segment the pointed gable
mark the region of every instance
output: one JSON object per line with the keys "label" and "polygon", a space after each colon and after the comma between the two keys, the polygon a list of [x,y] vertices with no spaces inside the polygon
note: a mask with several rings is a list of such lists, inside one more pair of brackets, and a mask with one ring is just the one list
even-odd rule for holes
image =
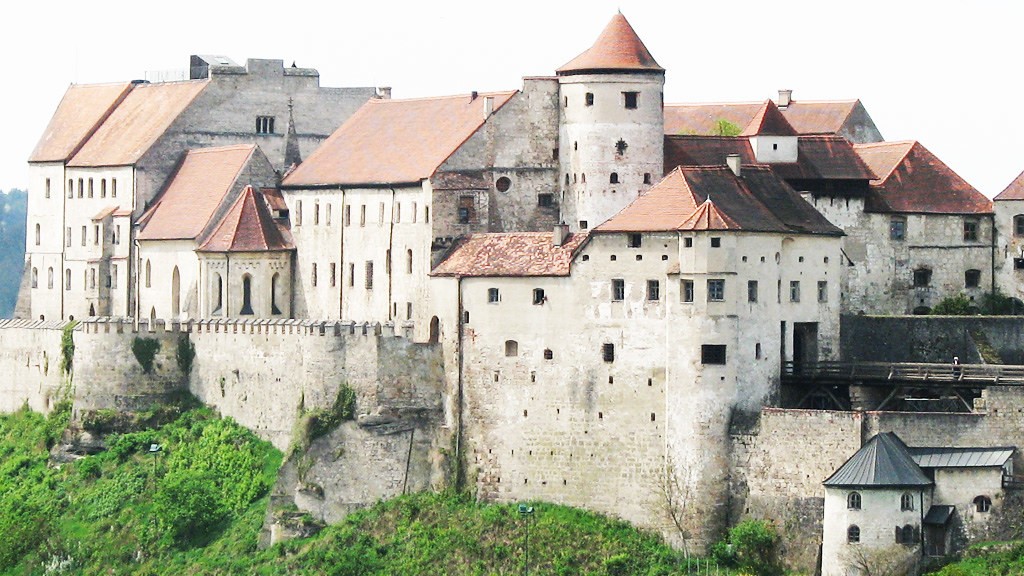
{"label": "pointed gable", "polygon": [[577,74],[628,71],[663,73],[664,69],[657,63],[628,21],[621,13],[617,13],[611,20],[590,48],[555,71],[561,76]]}
{"label": "pointed gable", "polygon": [[1024,172],[1022,172],[1001,192],[994,198],[995,201],[1024,200]]}
{"label": "pointed gable", "polygon": [[828,487],[868,488],[901,487],[925,487],[933,484],[914,461],[905,444],[892,432],[878,434],[871,439],[822,484]]}
{"label": "pointed gable", "polygon": [[700,205],[704,200],[691,189],[682,169],[677,167],[616,215],[595,229],[608,232],[649,231],[675,231]]}
{"label": "pointed gable", "polygon": [[560,245],[555,245],[551,232],[518,232],[514,233],[495,233],[473,234],[463,238],[441,263],[431,272],[431,276],[521,277],[568,276],[573,258],[589,237],[586,233],[569,234]]}
{"label": "pointed gable", "polygon": [[289,250],[293,249],[291,242],[287,240],[273,218],[262,194],[247,186],[235,203],[220,221],[215,229],[197,251],[204,252],[260,252]]}
{"label": "pointed gable", "polygon": [[738,223],[716,207],[709,197],[703,204],[678,226],[679,230],[701,231],[718,230],[737,230],[741,229]]}
{"label": "pointed gable", "polygon": [[68,89],[29,159],[29,162],[64,162],[73,156],[126,96],[133,86],[129,83],[114,84],[71,85]]}
{"label": "pointed gable", "polygon": [[517,93],[506,92],[404,100],[369,100],[301,164],[284,179],[283,186],[288,187],[312,187],[334,185],[379,185],[419,182],[432,176],[439,166],[482,126],[486,119],[484,100],[492,97],[495,113]]}
{"label": "pointed gable", "polygon": [[740,135],[746,137],[763,135],[784,136],[796,136],[797,132],[782,114],[776,105],[770,100],[766,100],[743,130]]}

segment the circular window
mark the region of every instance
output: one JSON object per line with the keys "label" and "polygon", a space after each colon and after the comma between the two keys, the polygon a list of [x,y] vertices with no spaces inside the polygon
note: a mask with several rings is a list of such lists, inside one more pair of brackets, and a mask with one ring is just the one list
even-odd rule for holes
{"label": "circular window", "polygon": [[498,178],[495,185],[498,191],[505,192],[509,190],[511,186],[511,180],[507,177],[503,176]]}

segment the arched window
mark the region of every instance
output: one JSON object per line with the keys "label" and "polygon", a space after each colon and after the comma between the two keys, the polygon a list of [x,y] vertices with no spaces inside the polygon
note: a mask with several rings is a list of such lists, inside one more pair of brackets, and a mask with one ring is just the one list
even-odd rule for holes
{"label": "arched window", "polygon": [[848,509],[853,510],[860,510],[862,506],[862,498],[859,492],[851,492],[848,496]]}
{"label": "arched window", "polygon": [[151,287],[151,263],[149,259],[147,259],[145,265],[145,287]]}
{"label": "arched window", "polygon": [[976,511],[982,513],[986,513],[991,510],[992,502],[988,496],[980,495],[973,500],[973,502]]}
{"label": "arched window", "polygon": [[54,284],[54,271],[52,267],[51,267],[49,268],[48,269],[48,289],[52,289]]}
{"label": "arched window", "polygon": [[411,249],[408,249],[406,255],[406,269],[408,274],[412,274],[413,270],[413,253]]}
{"label": "arched window", "polygon": [[176,319],[180,314],[180,274],[178,268],[175,266],[172,273],[171,299],[172,311],[172,317]]}
{"label": "arched window", "polygon": [[430,322],[429,329],[429,343],[436,343],[439,341],[440,329],[438,316],[433,316]]}
{"label": "arched window", "polygon": [[914,530],[911,525],[907,524],[902,527],[901,532],[901,538],[900,543],[907,545],[914,544],[916,540],[914,536]]}
{"label": "arched window", "polygon": [[213,296],[214,305],[212,314],[217,315],[221,314],[221,312],[223,301],[223,280],[220,274],[216,273],[214,275],[214,288],[215,292]]}
{"label": "arched window", "polygon": [[517,341],[513,340],[507,340],[505,343],[505,356],[509,357],[513,357],[518,355],[518,345]]}
{"label": "arched window", "polygon": [[610,176],[610,183],[613,184],[618,184],[619,182],[619,177],[617,173],[616,172],[612,172]]}
{"label": "arched window", "polygon": [[278,305],[278,295],[280,280],[280,273],[274,273],[271,280],[271,313],[277,315],[282,313]]}
{"label": "arched window", "polygon": [[860,528],[856,525],[849,525],[847,532],[847,539],[848,543],[860,543]]}
{"label": "arched window", "polygon": [[31,288],[38,288],[38,269],[33,266],[31,273]]}
{"label": "arched window", "polygon": [[39,246],[41,242],[41,227],[39,223],[35,224],[35,246]]}
{"label": "arched window", "polygon": [[254,314],[251,301],[252,283],[252,279],[250,275],[247,274],[243,276],[242,283],[242,306],[240,312],[241,315],[252,315]]}
{"label": "arched window", "polygon": [[913,494],[908,492],[901,495],[900,505],[901,511],[914,511],[914,503]]}

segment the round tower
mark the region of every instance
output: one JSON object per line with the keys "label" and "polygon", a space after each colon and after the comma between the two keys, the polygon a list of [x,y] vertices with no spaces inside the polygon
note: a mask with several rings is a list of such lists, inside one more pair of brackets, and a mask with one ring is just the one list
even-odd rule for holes
{"label": "round tower", "polygon": [[562,220],[574,230],[584,230],[597,226],[615,214],[662,177],[664,157],[663,112],[664,69],[659,66],[623,15],[619,13],[614,16],[592,47],[558,69],[561,105],[559,143]]}

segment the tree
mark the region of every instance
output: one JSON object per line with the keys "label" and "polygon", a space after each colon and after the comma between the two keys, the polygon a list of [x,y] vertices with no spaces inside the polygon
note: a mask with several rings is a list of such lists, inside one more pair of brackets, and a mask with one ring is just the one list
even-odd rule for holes
{"label": "tree", "polygon": [[742,128],[723,118],[719,118],[717,121],[712,135],[734,137],[732,136],[737,136],[742,132]]}
{"label": "tree", "polygon": [[849,566],[857,569],[862,576],[907,576],[915,566],[918,548],[914,546],[904,546],[894,545],[883,548],[873,548],[858,544],[848,546],[846,551],[842,555],[841,560]]}

